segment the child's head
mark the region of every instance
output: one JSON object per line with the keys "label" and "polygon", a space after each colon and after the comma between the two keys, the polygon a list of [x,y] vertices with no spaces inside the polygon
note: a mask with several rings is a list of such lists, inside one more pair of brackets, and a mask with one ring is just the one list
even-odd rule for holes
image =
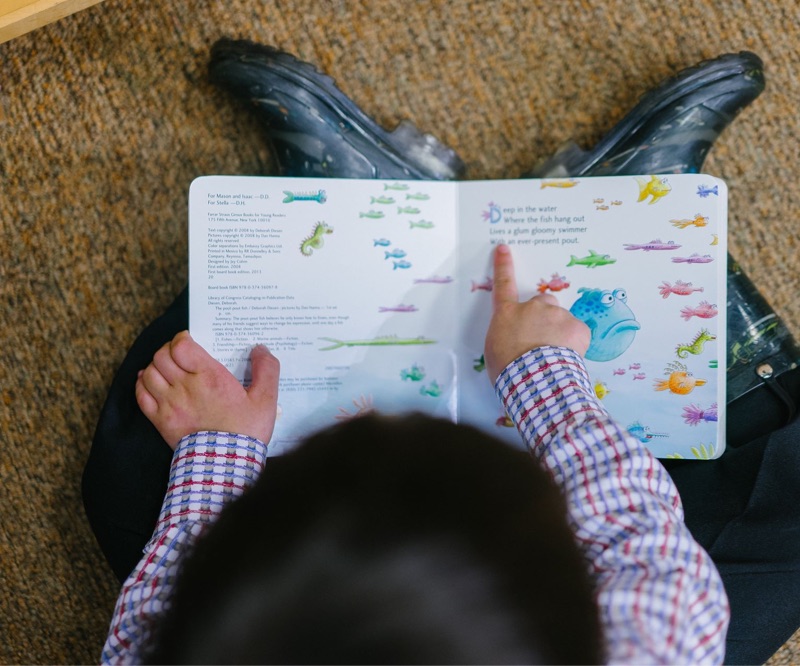
{"label": "child's head", "polygon": [[150,658],[153,662],[415,663],[598,662],[602,659],[600,628],[587,569],[568,526],[563,498],[545,471],[527,455],[475,429],[420,415],[398,418],[371,416],[360,417],[313,435],[293,453],[269,460],[258,484],[229,506],[201,539],[183,567],[170,610],[159,624],[156,643]]}

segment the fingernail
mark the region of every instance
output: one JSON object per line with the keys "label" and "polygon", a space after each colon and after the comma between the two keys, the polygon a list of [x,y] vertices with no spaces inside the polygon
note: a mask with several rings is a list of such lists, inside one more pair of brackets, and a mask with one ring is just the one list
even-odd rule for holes
{"label": "fingernail", "polygon": [[500,244],[496,246],[496,252],[500,254],[509,254],[510,252],[510,247],[504,244]]}

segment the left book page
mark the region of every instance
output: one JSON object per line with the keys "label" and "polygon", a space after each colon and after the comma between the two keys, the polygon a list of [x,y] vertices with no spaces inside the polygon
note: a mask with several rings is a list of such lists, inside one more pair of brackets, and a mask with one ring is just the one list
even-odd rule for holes
{"label": "left book page", "polygon": [[190,330],[194,338],[246,385],[249,381],[249,350],[262,342],[281,360],[279,414],[270,449],[272,455],[283,453],[309,432],[374,408],[386,413],[419,410],[455,420],[457,397],[455,265],[457,242],[455,185],[438,182],[205,176],[192,182],[189,199],[189,236]]}

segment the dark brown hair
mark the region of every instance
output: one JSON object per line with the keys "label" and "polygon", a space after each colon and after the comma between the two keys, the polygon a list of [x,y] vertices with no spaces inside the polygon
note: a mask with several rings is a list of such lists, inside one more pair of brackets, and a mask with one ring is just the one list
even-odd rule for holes
{"label": "dark brown hair", "polygon": [[367,415],[316,433],[291,454],[269,460],[256,486],[226,508],[184,563],[170,608],[157,629],[150,662],[375,663],[598,663],[602,660],[600,627],[587,568],[568,525],[564,500],[547,473],[528,455],[476,429],[425,416],[385,417]]}

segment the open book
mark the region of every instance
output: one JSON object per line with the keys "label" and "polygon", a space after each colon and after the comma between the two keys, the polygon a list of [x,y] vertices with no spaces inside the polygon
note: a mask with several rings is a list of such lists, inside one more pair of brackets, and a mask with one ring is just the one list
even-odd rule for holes
{"label": "open book", "polygon": [[286,450],[309,432],[372,409],[387,413],[417,410],[479,426],[519,446],[520,437],[504,413],[485,371],[482,352],[491,310],[491,247],[501,241],[512,248],[521,299],[548,292],[590,326],[593,340],[585,357],[595,391],[612,416],[660,457],[710,458],[720,456],[724,447],[727,190],[723,182],[709,175],[690,175],[450,182],[211,176],[195,179],[189,192],[190,326],[192,336],[245,383],[249,382],[248,354],[254,343],[265,343],[281,362],[279,414],[271,446],[272,455]]}

